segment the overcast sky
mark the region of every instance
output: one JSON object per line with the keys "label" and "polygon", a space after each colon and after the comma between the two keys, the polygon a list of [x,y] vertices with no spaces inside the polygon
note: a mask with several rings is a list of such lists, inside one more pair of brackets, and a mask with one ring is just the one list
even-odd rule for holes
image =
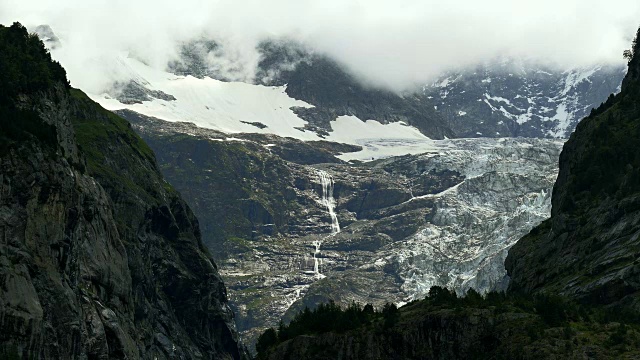
{"label": "overcast sky", "polygon": [[640,23],[640,0],[401,0],[391,1],[369,0],[203,0],[0,0],[0,23],[9,24],[17,20],[28,26],[47,23],[64,39],[67,50],[60,60],[69,71],[72,83],[95,82],[102,76],[96,61],[108,54],[123,50],[133,51],[159,67],[176,55],[176,43],[204,33],[225,40],[232,60],[246,63],[249,77],[257,58],[253,48],[258,41],[267,37],[289,37],[303,42],[318,51],[330,54],[370,82],[399,89],[422,82],[451,67],[484,61],[500,56],[522,56],[566,67],[592,64],[597,62],[622,63],[622,51],[627,48]]}

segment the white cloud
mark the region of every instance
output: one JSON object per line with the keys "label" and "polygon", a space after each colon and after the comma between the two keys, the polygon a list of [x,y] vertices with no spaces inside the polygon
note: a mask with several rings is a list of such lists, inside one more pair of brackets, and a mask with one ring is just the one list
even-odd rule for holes
{"label": "white cloud", "polygon": [[285,36],[302,41],[318,51],[328,53],[370,82],[398,89],[422,82],[448,68],[487,60],[497,56],[520,56],[565,66],[584,65],[597,62],[622,62],[621,53],[629,44],[640,22],[640,3],[636,0],[517,0],[461,0],[448,2],[440,0],[404,0],[392,1],[370,0],[183,0],[179,1],[149,0],[57,0],[0,0],[0,22],[7,24],[17,20],[27,25],[50,24],[65,42],[66,52],[59,55],[61,62],[68,68],[72,82],[95,87],[99,87],[118,75],[104,70],[109,68],[103,60],[116,51],[132,51],[154,65],[160,66],[176,55],[176,42],[204,33],[224,39],[235,58],[247,59],[246,67],[255,64],[254,46],[261,38]]}

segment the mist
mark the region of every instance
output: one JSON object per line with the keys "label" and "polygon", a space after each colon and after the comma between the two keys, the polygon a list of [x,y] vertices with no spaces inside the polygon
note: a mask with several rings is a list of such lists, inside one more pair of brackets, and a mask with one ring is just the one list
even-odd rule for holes
{"label": "mist", "polygon": [[232,80],[252,82],[259,59],[256,46],[262,39],[285,38],[300,42],[317,52],[329,55],[367,83],[396,90],[402,90],[426,82],[444,71],[501,57],[523,58],[562,68],[591,65],[596,63],[623,64],[622,51],[628,48],[640,22],[640,3],[636,0],[545,0],[529,1],[497,0],[477,1],[407,0],[403,1],[359,0],[326,0],[322,1],[296,0],[214,0],[150,1],[96,0],[91,2],[75,0],[0,0],[0,23],[8,25],[17,20],[29,28],[48,23],[62,40],[63,46],[52,55],[67,68],[72,85],[94,93],[128,75],[113,69],[114,54],[128,53],[155,67],[162,68],[178,57],[179,44],[199,37],[210,37],[222,43],[225,51],[214,59],[223,72],[228,68]]}

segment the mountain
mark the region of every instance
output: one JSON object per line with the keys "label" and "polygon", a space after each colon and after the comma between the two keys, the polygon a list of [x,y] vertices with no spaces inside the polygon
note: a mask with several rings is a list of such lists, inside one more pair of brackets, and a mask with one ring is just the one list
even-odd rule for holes
{"label": "mountain", "polygon": [[[202,223],[203,240],[222,269],[239,328],[248,344],[266,327],[275,326],[284,314],[289,319],[305,306],[314,307],[331,299],[344,306],[353,301],[381,306],[388,301],[403,303],[423,297],[433,285],[449,286],[463,293],[473,287],[483,292],[506,288],[504,258],[513,243],[549,216],[551,187],[555,178],[561,142],[533,139],[472,139],[433,141],[420,147],[423,155],[407,155],[366,162],[344,160],[370,160],[370,150],[328,142],[311,142],[262,134],[228,134],[198,127],[188,123],[168,122],[123,110],[121,114],[154,150],[164,175],[185,197]],[[383,144],[394,149],[402,142],[391,141]]]}
{"label": "mountain", "polygon": [[232,359],[248,358],[238,339],[232,312],[228,305],[225,287],[216,267],[202,242],[198,221],[175,189],[162,179],[152,151],[132,130],[126,121],[98,106],[79,90],[70,88],[64,69],[52,60],[40,39],[17,23],[10,27],[0,27],[0,211],[0,357],[10,359],[126,359],[199,359],[203,358]]}
{"label": "mountain", "polygon": [[[418,92],[400,94],[366,86],[335,60],[289,41],[268,40],[259,45],[255,71],[249,71],[243,58],[231,63],[222,61],[226,44],[205,38],[182,44],[179,59],[157,68],[130,52],[104,59],[120,80],[90,98],[123,117],[155,152],[163,175],[183,195],[201,221],[203,242],[221,268],[243,337],[252,344],[264,328],[293,319],[299,310],[333,300],[344,306],[354,301],[382,306],[389,301],[405,304],[424,297],[434,285],[450,287],[460,295],[472,287],[482,293],[506,289],[508,280],[503,264],[511,245],[550,215],[552,185],[557,175],[557,161],[562,143],[555,139],[538,139],[534,137],[564,137],[572,131],[573,117],[553,118],[562,107],[573,116],[602,102],[618,88],[624,70],[602,67],[591,72],[561,72],[530,63],[521,71],[510,71],[516,64],[495,65],[440,82],[431,95],[429,85]],[[513,109],[503,112],[497,104],[509,102],[522,109],[525,97],[530,118]],[[474,107],[443,110],[442,101],[455,101],[451,106],[470,102]],[[55,42],[58,50],[66,46],[64,37]],[[506,136],[530,137],[495,139],[502,130]]]}
{"label": "mountain", "polygon": [[[192,49],[183,54],[179,63],[170,63],[166,69],[153,67],[131,54],[114,54],[113,58],[105,59],[110,72],[126,80],[117,81],[98,94],[89,94],[92,99],[111,111],[127,110],[169,121],[186,121],[194,123],[201,127],[228,133],[252,133],[269,134],[309,141],[331,141],[366,147],[371,139],[388,138],[427,141],[431,138],[441,139],[454,133],[439,123],[444,122],[430,106],[424,106],[414,97],[403,97],[385,90],[371,90],[364,87],[337,64],[326,57],[320,57],[313,62],[321,68],[312,68],[313,77],[305,70],[287,73],[288,79],[286,84],[282,78],[285,72],[277,72],[282,77],[269,79],[262,77],[263,83],[247,81],[228,81],[227,77],[218,74],[215,68],[203,68],[207,63]],[[269,58],[265,57],[262,62],[265,69],[277,65],[266,65]],[[271,74],[276,71],[258,70],[259,75],[264,71]],[[306,102],[307,95],[311,96],[312,103]],[[215,43],[207,45],[215,49]]]}
{"label": "mountain", "polygon": [[321,133],[332,131],[332,121],[341,116],[354,116],[361,120],[376,120],[384,124],[392,122],[403,122],[416,128],[423,134],[434,139],[450,138],[455,136],[454,130],[446,126],[443,118],[430,105],[423,102],[420,96],[413,94],[399,94],[386,90],[364,85],[361,79],[357,79],[338,62],[325,55],[317,54],[294,43],[283,41],[269,41],[262,44],[260,48],[262,56],[256,77],[262,83],[273,86],[286,86],[286,92],[290,97],[301,100],[313,105],[313,107],[294,109],[297,115],[308,122],[307,127]]}
{"label": "mountain", "polygon": [[497,60],[469,68],[444,74],[432,83],[424,86],[423,93],[431,104],[447,121],[448,126],[453,129],[457,137],[509,137],[568,138],[575,128],[578,122],[607,99],[610,94],[619,92],[627,67],[610,65],[596,65],[563,70],[529,61],[511,59]]}
{"label": "mountain", "polygon": [[[425,134],[437,138],[454,135],[439,124],[444,121],[422,95],[404,95],[365,87],[335,61],[289,42],[266,42],[261,45],[262,56],[255,84],[233,81],[237,73],[211,66],[210,56],[217,56],[224,45],[203,40],[184,45],[181,60],[163,69],[155,69],[133,57],[120,57],[114,66],[130,75],[131,81],[92,98],[129,120],[157,155],[163,175],[184,195],[203,225],[203,239],[217,263],[221,264],[240,331],[250,344],[265,327],[274,326],[283,315],[290,317],[304,306],[313,306],[331,299],[345,305],[354,300],[382,305],[387,301],[407,302],[423,296],[434,285],[450,286],[462,293],[472,287],[484,292],[506,287],[503,262],[510,245],[549,215],[550,189],[556,175],[560,142],[539,140],[431,140]],[[331,218],[322,200],[321,172],[332,180],[336,219],[343,231],[330,237]],[[376,158],[379,162],[359,164]]]}
{"label": "mountain", "polygon": [[[387,136],[436,139],[478,137],[568,138],[578,121],[619,89],[625,71],[622,66],[600,65],[564,70],[534,62],[515,59],[494,61],[446,73],[432,83],[414,91],[396,92],[368,85],[335,60],[293,41],[278,39],[264,40],[257,48],[256,59],[238,59],[230,64],[227,53],[227,44],[208,38],[197,38],[179,45],[178,57],[164,67],[152,66],[133,52],[118,54],[102,59],[111,75],[120,79],[98,92],[88,95],[109,110],[128,110],[169,121],[189,121],[205,128],[231,133],[249,132],[271,134],[311,141],[326,140],[364,146],[369,138]],[[66,44],[47,27],[38,27],[39,31],[50,40],[51,48],[62,49]]]}
{"label": "mountain", "polygon": [[628,74],[623,83],[621,94],[612,97],[578,125],[576,131],[566,143],[560,158],[560,172],[553,191],[552,218],[536,228],[512,250],[507,261],[507,268],[512,279],[510,288],[528,292],[553,291],[585,301],[611,306],[640,310],[640,286],[637,280],[640,269],[638,245],[640,210],[640,159],[636,145],[640,139],[640,84],[637,77],[640,72],[640,45],[636,43],[633,50],[636,55],[630,60]]}
{"label": "mountain", "polygon": [[[443,74],[432,83],[423,87],[421,92],[407,92],[400,95],[364,86],[338,63],[326,56],[319,55],[288,42],[266,42],[261,48],[263,56],[257,79],[268,85],[287,85],[287,95],[314,105],[316,107],[295,111],[299,116],[308,121],[310,127],[331,131],[330,121],[341,115],[354,115],[361,119],[377,119],[384,122],[403,121],[417,128],[424,134],[432,138],[452,137],[507,137],[568,138],[579,120],[606,100],[610,94],[618,92],[626,70],[622,65],[595,65],[563,70],[537,62],[513,59],[496,60]],[[430,124],[434,123],[450,132],[438,131]]]}
{"label": "mountain", "polygon": [[[299,313],[290,324],[266,332],[260,338],[260,359],[296,358],[317,359],[335,358],[366,359],[388,358],[417,359],[433,358],[460,359],[467,358],[514,359],[564,358],[631,359],[640,357],[640,319],[638,275],[640,200],[640,158],[636,147],[640,136],[640,55],[640,45],[636,40],[621,91],[580,122],[561,152],[558,178],[553,189],[551,218],[533,229],[510,249],[505,264],[510,280],[507,293],[490,293],[483,297],[473,290],[464,299],[441,287],[432,287],[425,299],[415,301],[399,309],[386,305],[380,313],[355,306],[342,310],[336,310],[331,306]],[[320,316],[329,311],[336,320],[329,324],[320,322]]]}

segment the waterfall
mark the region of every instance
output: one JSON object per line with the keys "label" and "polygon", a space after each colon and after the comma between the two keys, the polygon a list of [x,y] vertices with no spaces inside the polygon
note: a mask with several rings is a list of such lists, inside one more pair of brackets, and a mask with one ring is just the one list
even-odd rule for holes
{"label": "waterfall", "polygon": [[322,274],[320,273],[319,264],[319,260],[317,256],[320,252],[320,247],[322,242],[319,240],[317,240],[313,242],[315,249],[313,256],[314,262],[314,270],[313,270],[316,275],[321,276]]}
{"label": "waterfall", "polygon": [[335,212],[336,201],[333,197],[334,183],[333,178],[328,173],[324,171],[318,170],[318,173],[322,187],[322,195],[321,202],[327,209],[331,218],[331,234],[334,235],[340,232],[340,227],[337,216]]}
{"label": "waterfall", "polygon": [[[322,187],[321,204],[326,207],[331,219],[331,232],[329,236],[334,236],[341,231],[337,215],[335,212],[336,202],[333,196],[334,186],[334,181],[330,174],[319,169],[317,172]],[[318,255],[320,252],[320,248],[322,244],[322,240],[315,240],[313,243],[315,250],[313,255],[314,261],[314,273],[319,277],[324,277],[320,272]]]}

